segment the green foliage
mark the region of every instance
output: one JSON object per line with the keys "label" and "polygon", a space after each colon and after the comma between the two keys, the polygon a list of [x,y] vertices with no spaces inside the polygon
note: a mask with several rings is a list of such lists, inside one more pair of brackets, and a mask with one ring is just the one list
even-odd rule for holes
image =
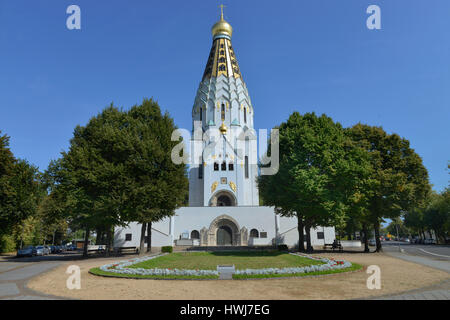
{"label": "green foliage", "polygon": [[377,240],[377,251],[381,250],[381,243],[378,238],[380,225],[384,218],[395,218],[400,216],[403,212],[423,204],[431,189],[428,180],[428,173],[422,163],[422,159],[410,148],[409,141],[394,134],[389,135],[380,127],[374,127],[362,124],[358,124],[347,130],[348,134],[359,148],[365,150],[370,157],[371,172],[369,188],[364,191],[364,195],[367,200],[368,206],[367,216],[363,214],[363,220],[371,223],[375,230],[375,236]]}
{"label": "green foliage", "polygon": [[4,234],[6,235],[0,235],[0,253],[7,253],[14,252],[16,249],[16,243],[14,238],[12,235],[8,235]]}
{"label": "green foliage", "polygon": [[36,167],[30,165],[27,161],[14,158],[12,153],[9,148],[9,137],[0,135],[0,235],[10,234],[15,227],[21,224],[27,219],[37,213],[38,205],[44,194],[44,190],[41,188],[40,179],[40,175]]}
{"label": "green foliage", "polygon": [[51,163],[43,179],[48,185],[49,194],[42,211],[53,217],[62,217],[68,220],[71,227],[92,230],[110,230],[115,226],[125,226],[129,221],[148,222],[157,221],[174,213],[175,209],[182,205],[186,198],[187,186],[186,170],[184,165],[175,165],[170,158],[172,147],[179,142],[171,141],[171,134],[175,127],[173,121],[167,113],[163,115],[157,103],[152,100],[144,100],[141,105],[132,107],[129,111],[122,111],[112,105],[90,120],[86,126],[76,126],[69,151],[62,153],[62,158]]}
{"label": "green foliage", "polygon": [[366,205],[362,192],[367,184],[366,179],[369,175],[371,170],[367,155],[364,151],[351,141],[340,124],[325,115],[319,117],[312,113],[308,113],[304,115],[294,112],[287,121],[279,126],[280,142],[279,146],[280,158],[280,166],[277,174],[270,176],[260,176],[258,180],[260,193],[266,205],[275,206],[280,214],[286,216],[296,215],[299,220],[299,227],[305,224],[307,235],[310,227],[321,225],[344,226],[348,216],[349,208],[354,208],[355,214],[359,214]]}
{"label": "green foliage", "polygon": [[171,246],[165,246],[161,247],[161,252],[166,253],[172,253],[173,251],[173,247]]}

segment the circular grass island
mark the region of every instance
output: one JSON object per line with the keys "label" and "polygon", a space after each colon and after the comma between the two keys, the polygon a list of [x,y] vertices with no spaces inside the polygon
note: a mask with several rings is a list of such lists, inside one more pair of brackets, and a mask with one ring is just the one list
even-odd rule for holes
{"label": "circular grass island", "polygon": [[142,257],[118,262],[90,269],[89,273],[100,276],[140,279],[165,279],[196,280],[219,279],[218,265],[234,265],[235,269],[232,279],[252,279],[309,276],[347,272],[359,270],[363,266],[345,261],[335,260],[273,250],[274,251],[236,251],[200,252],[179,252]]}

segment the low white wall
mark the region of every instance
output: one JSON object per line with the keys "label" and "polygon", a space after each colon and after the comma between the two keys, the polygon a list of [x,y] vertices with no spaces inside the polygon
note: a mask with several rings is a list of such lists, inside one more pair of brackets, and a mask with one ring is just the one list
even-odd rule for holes
{"label": "low white wall", "polygon": [[[136,247],[136,248],[140,246],[141,225],[136,222],[132,222],[126,227],[118,227],[115,229],[114,240],[114,247]],[[152,224],[152,237],[151,241],[153,247],[158,247],[172,245],[172,238],[170,235],[170,218],[167,218],[159,222]],[[126,235],[131,233],[131,240],[129,241],[126,240]]]}
{"label": "low white wall", "polygon": [[356,247],[361,247],[362,245],[360,240],[341,240],[340,242],[343,248]]}

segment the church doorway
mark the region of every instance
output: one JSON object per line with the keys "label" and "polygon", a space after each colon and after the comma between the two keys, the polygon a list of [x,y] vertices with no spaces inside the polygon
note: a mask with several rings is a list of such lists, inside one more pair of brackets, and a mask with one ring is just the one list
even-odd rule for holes
{"label": "church doorway", "polygon": [[233,244],[232,237],[232,233],[233,233],[230,227],[226,226],[222,226],[218,228],[217,233],[217,238],[216,242],[218,246],[224,246],[231,245]]}

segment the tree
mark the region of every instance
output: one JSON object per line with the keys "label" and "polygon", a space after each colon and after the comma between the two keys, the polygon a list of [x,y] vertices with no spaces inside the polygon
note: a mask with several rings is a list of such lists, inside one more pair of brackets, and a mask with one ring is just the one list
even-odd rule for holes
{"label": "tree", "polygon": [[0,137],[0,234],[4,234],[10,232],[15,227],[22,224],[25,220],[32,216],[36,213],[39,203],[43,195],[43,191],[40,184],[39,173],[36,167],[23,160],[15,158],[9,148],[9,137],[4,135]]}
{"label": "tree", "polygon": [[319,117],[312,113],[308,113],[302,116],[298,112],[294,112],[287,121],[279,126],[280,146],[280,165],[278,173],[272,176],[260,176],[258,179],[260,194],[266,204],[275,206],[280,214],[286,216],[298,216],[299,250],[304,251],[303,238],[303,228],[306,232],[307,251],[312,251],[310,236],[310,229],[319,225],[325,226],[330,225],[341,227],[345,225],[346,215],[350,204],[355,204],[359,202],[357,184],[364,172],[370,170],[365,154],[361,149],[357,149],[345,133],[341,125],[325,115]]}
{"label": "tree", "polygon": [[131,221],[142,222],[141,249],[143,253],[145,230],[148,223],[155,222],[171,214],[184,201],[187,190],[187,179],[185,175],[185,167],[173,164],[170,157],[172,148],[177,142],[171,141],[171,135],[175,127],[172,120],[167,113],[162,116],[159,106],[152,100],[144,100],[142,105],[132,107],[128,112],[120,110],[111,105],[89,121],[86,126],[76,126],[69,151],[62,153],[62,158],[50,166],[48,174],[54,181],[54,196],[59,202],[71,226],[85,229],[85,238],[84,255],[87,255],[87,248],[90,232],[94,230],[101,230],[106,234],[107,254],[112,243],[114,227],[127,225]]}
{"label": "tree", "polygon": [[58,200],[60,208],[58,210],[62,209],[66,218],[71,225],[85,230],[85,242],[83,255],[87,257],[87,248],[91,231],[101,226],[110,231],[115,225],[126,225],[121,213],[125,210],[126,193],[127,189],[124,184],[127,179],[127,173],[125,169],[125,164],[128,158],[128,154],[134,149],[129,137],[126,113],[119,110],[111,105],[96,116],[92,118],[86,126],[77,126],[74,131],[74,135],[70,142],[69,152],[63,152],[61,159],[52,163],[47,173],[54,181],[54,197]]}
{"label": "tree", "polygon": [[409,141],[394,134],[389,135],[380,127],[374,127],[362,124],[358,124],[349,129],[349,134],[356,143],[370,154],[370,160],[373,171],[371,178],[374,182],[372,185],[372,192],[369,196],[369,207],[370,207],[368,220],[371,222],[375,232],[376,244],[376,251],[378,252],[382,250],[380,238],[380,224],[384,218],[397,218],[402,212],[417,206],[424,202],[431,189],[428,180],[428,174],[426,169],[422,163],[422,159],[410,148]]}
{"label": "tree", "polygon": [[431,194],[428,206],[424,211],[424,217],[423,221],[424,227],[435,232],[436,237],[438,242],[445,243],[449,233],[450,217],[450,190],[446,188],[446,190],[439,194],[435,192]]}
{"label": "tree", "polygon": [[127,220],[136,221],[142,224],[140,244],[140,253],[144,252],[145,233],[147,228],[147,252],[151,251],[151,228],[153,223],[174,214],[175,210],[184,203],[188,190],[188,184],[185,165],[178,165],[172,162],[171,151],[178,141],[171,141],[172,132],[177,129],[168,113],[162,114],[159,105],[153,100],[145,99],[141,105],[132,107],[128,113],[130,136],[134,149],[129,155],[129,160],[126,165],[127,179],[127,186],[130,190],[129,201],[127,205]]}

